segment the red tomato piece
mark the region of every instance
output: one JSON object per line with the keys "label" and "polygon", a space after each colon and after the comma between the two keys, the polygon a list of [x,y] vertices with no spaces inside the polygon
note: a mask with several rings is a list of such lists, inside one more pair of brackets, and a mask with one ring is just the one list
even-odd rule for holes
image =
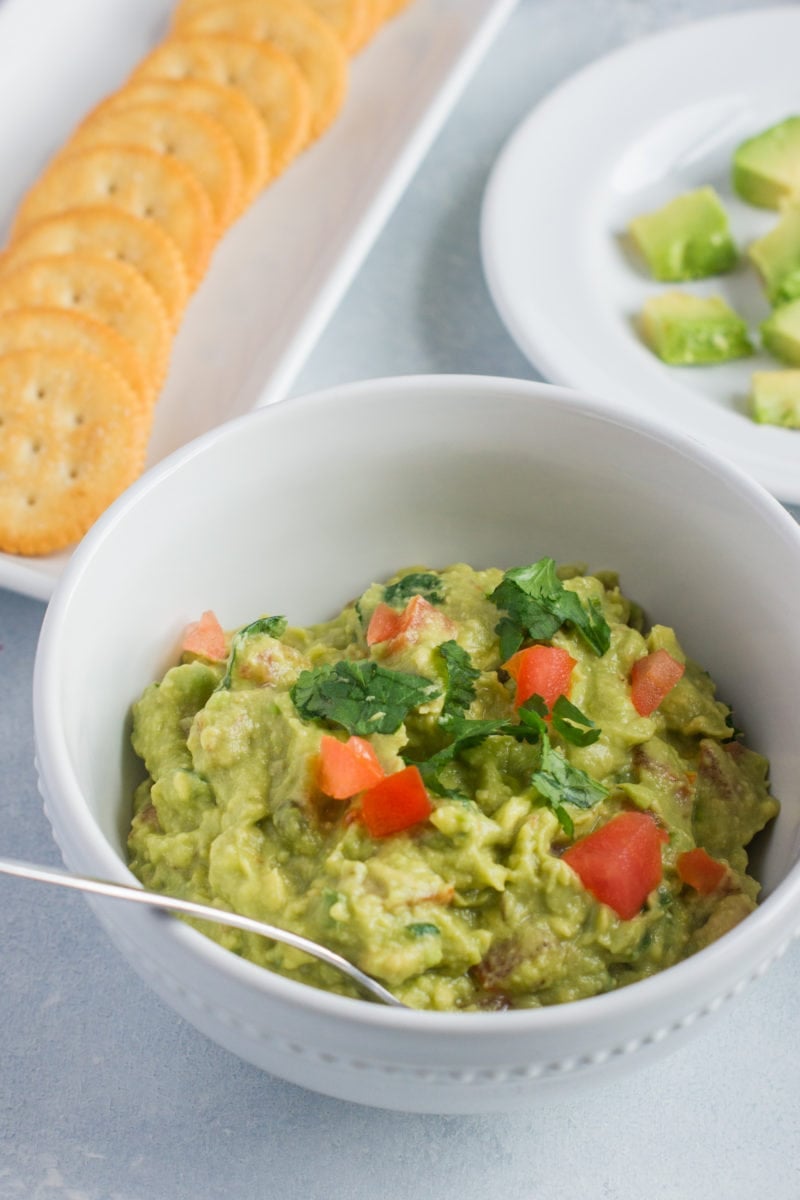
{"label": "red tomato piece", "polygon": [[676,862],[677,873],[682,882],[689,885],[702,895],[707,895],[715,891],[727,874],[726,867],[720,862],[709,855],[704,848],[699,847],[679,855]]}
{"label": "red tomato piece", "polygon": [[612,908],[623,919],[630,919],[638,913],[651,891],[660,883],[662,876],[661,843],[668,840],[667,834],[658,827],[652,816],[639,812],[623,812],[570,847],[562,858],[579,876],[584,886],[596,899]]}
{"label": "red tomato piece", "polygon": [[376,607],[371,617],[366,636],[367,644],[371,646],[394,638],[399,633],[402,614],[382,603]]}
{"label": "red tomato piece", "polygon": [[394,774],[386,777],[363,794],[361,802],[362,817],[372,838],[379,838],[404,830],[428,818],[433,809],[419,770],[416,766],[409,766]]}
{"label": "red tomato piece", "polygon": [[683,676],[686,667],[670,656],[666,650],[660,649],[634,662],[631,675],[631,698],[636,711],[642,716],[649,716],[656,710],[667,695]]}
{"label": "red tomato piece", "polygon": [[367,630],[366,640],[369,646],[379,643],[392,642],[386,649],[392,653],[416,642],[423,627],[432,621],[438,622],[445,636],[455,636],[455,626],[451,620],[422,596],[414,595],[403,610],[399,613],[385,604],[379,604],[374,611]]}
{"label": "red tomato piece", "polygon": [[227,657],[227,649],[224,631],[213,611],[207,610],[202,615],[199,621],[190,623],[185,630],[181,646],[182,651],[190,652],[214,661],[224,661]]}
{"label": "red tomato piece", "polygon": [[341,800],[348,799],[360,792],[365,790],[384,778],[384,771],[371,744],[358,736],[351,736],[345,743],[330,735],[325,735],[321,738],[317,780],[321,791],[332,798]]}
{"label": "red tomato piece", "polygon": [[568,698],[571,686],[571,674],[576,661],[563,648],[544,645],[535,645],[517,652],[503,667],[516,682],[515,709],[532,696],[539,694],[550,709],[562,694]]}

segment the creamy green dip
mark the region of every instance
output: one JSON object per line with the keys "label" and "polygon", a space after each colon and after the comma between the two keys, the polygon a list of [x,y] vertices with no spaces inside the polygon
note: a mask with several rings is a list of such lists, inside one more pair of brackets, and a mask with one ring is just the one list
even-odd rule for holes
{"label": "creamy green dip", "polygon": [[[436,572],[418,566],[370,588],[329,622],[300,629],[272,617],[225,635],[224,662],[189,652],[134,704],[132,741],[148,775],[136,791],[129,843],[131,868],[146,887],[269,921],[327,944],[388,985],[406,1004],[423,1009],[525,1008],[576,1000],[644,978],[692,954],[726,932],[754,908],[759,885],[747,873],[746,845],[779,810],[769,793],[767,760],[745,747],[707,673],[686,658],[672,629],[657,624],[646,630],[640,609],[621,594],[614,574],[588,575],[571,567],[520,576],[458,564]],[[361,815],[360,796],[336,801],[319,790],[320,745],[326,735],[345,740],[358,727],[388,776],[419,763],[431,806],[430,816],[396,833],[372,838]],[[661,879],[626,920],[592,893],[562,855],[619,813],[651,813],[660,832]],[[536,700],[515,709],[515,682],[503,667],[514,650],[535,643],[562,648],[574,659],[566,719],[557,719]],[[298,952],[238,931],[205,924],[202,932],[256,963],[329,991],[356,994],[341,975]],[[642,716],[632,704],[631,677],[635,662],[663,649],[686,670],[650,715]],[[367,644],[370,621],[380,604],[401,612],[416,593],[426,597],[426,618],[406,635]],[[721,865],[722,879],[707,893],[685,881],[676,864],[698,846]],[[377,686],[388,688],[386,703],[372,702]],[[355,695],[353,670],[370,684]]]}

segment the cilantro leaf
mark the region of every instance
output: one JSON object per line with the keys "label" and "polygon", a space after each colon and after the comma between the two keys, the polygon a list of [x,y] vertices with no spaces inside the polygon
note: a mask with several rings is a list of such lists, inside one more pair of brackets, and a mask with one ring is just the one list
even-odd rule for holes
{"label": "cilantro leaf", "polygon": [[549,737],[548,728],[544,719],[548,713],[547,705],[541,696],[534,694],[518,708],[519,719],[522,726],[534,732],[538,737],[545,738]]}
{"label": "cilantro leaf", "polygon": [[425,572],[413,572],[403,576],[398,582],[385,586],[384,595],[384,602],[393,607],[404,607],[414,595],[421,595],[432,604],[441,604],[444,598],[442,582],[439,576],[433,573]]}
{"label": "cilantro leaf", "polygon": [[[471,719],[455,716],[440,720],[440,724],[454,738],[449,744],[425,761],[415,763],[419,770],[428,789],[440,795],[453,797],[460,794],[446,787],[439,778],[440,772],[456,758],[462,751],[479,744],[493,734],[507,732],[510,724],[506,719]],[[404,757],[407,762],[413,761]]]}
{"label": "cilantro leaf", "polygon": [[333,664],[325,664],[300,674],[290,693],[297,710],[304,718],[329,721],[346,729],[349,733],[364,736],[374,733],[393,733],[399,728],[410,710],[438,696],[440,692],[435,683],[421,676],[387,669],[370,660],[360,661],[343,660]]}
{"label": "cilantro leaf", "polygon": [[548,737],[542,740],[542,755],[540,767],[532,776],[531,783],[556,815],[564,831],[571,836],[574,831],[572,820],[563,808],[564,804],[570,804],[583,809],[588,809],[608,795],[607,789],[578,768],[572,766],[560,752],[552,748]]}
{"label": "cilantro leaf", "polygon": [[498,587],[490,594],[489,599],[504,612],[496,628],[500,641],[501,656],[505,662],[520,646],[526,637],[536,641],[547,641],[567,622],[573,625],[591,648],[600,656],[610,647],[610,630],[596,599],[584,604],[575,593],[565,588],[557,575],[555,560],[546,557],[531,565],[507,571]]}
{"label": "cilantro leaf", "polygon": [[285,616],[271,616],[257,619],[238,631],[233,637],[228,658],[225,674],[217,690],[222,689],[228,690],[231,685],[233,672],[237,656],[244,643],[250,636],[258,634],[266,634],[278,639],[286,630],[288,622]]}
{"label": "cilantro leaf", "polygon": [[556,701],[552,710],[552,725],[567,741],[576,746],[584,747],[595,743],[601,735],[601,731],[592,720],[587,717],[562,694]]}
{"label": "cilantro leaf", "polygon": [[441,644],[438,648],[439,653],[444,660],[447,671],[447,684],[442,713],[442,717],[461,716],[467,710],[475,697],[475,680],[480,677],[480,672],[472,666],[469,654],[453,639]]}
{"label": "cilantro leaf", "polygon": [[[547,728],[542,721],[540,731],[538,715],[532,714],[528,719],[515,722],[505,718],[487,719],[473,719],[455,715],[443,715],[440,719],[440,727],[452,737],[452,741],[424,762],[415,762],[423,777],[426,787],[440,795],[453,797],[461,794],[446,787],[439,778],[440,772],[464,751],[480,744],[491,736],[500,735],[510,736],[520,740],[536,742]],[[414,761],[403,756],[406,762]]]}

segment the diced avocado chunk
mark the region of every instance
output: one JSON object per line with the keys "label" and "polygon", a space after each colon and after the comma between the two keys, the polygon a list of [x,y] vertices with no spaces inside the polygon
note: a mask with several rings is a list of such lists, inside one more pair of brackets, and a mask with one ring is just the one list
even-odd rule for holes
{"label": "diced avocado chunk", "polygon": [[800,365],[800,298],[777,308],[761,325],[761,333],[764,346],[780,360],[791,365]]}
{"label": "diced avocado chunk", "polygon": [[800,203],[788,208],[776,226],[766,234],[751,244],[748,251],[748,256],[756,267],[763,281],[770,303],[776,306],[800,298]]}
{"label": "diced avocado chunk", "polygon": [[659,358],[672,365],[695,365],[722,362],[748,356],[754,352],[745,321],[720,297],[705,298],[678,291],[671,291],[649,298],[645,304],[641,319],[642,330],[645,342]]}
{"label": "diced avocado chunk", "polygon": [[738,194],[749,203],[762,207],[777,209],[788,199],[800,192],[800,116],[791,116],[744,142],[735,151],[733,162],[733,185]]}
{"label": "diced avocado chunk", "polygon": [[701,278],[730,270],[737,263],[738,253],[730,231],[728,217],[716,192],[711,186],[706,187],[678,196],[656,211],[639,216],[630,222],[629,233],[643,256],[654,278],[664,281],[681,281]]}
{"label": "diced avocado chunk", "polygon": [[754,373],[752,379],[752,391],[750,401],[750,412],[756,422],[800,430],[800,369],[758,372]]}

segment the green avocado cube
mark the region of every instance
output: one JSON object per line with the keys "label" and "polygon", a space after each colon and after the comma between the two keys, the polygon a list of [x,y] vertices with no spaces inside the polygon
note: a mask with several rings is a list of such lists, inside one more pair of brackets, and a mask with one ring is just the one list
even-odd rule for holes
{"label": "green avocado cube", "polygon": [[672,365],[696,365],[722,362],[752,355],[753,349],[745,321],[720,297],[705,298],[678,291],[671,291],[649,298],[644,306],[641,318],[641,326],[645,342],[660,359]]}
{"label": "green avocado cube", "polygon": [[737,263],[738,253],[730,231],[728,217],[716,192],[711,186],[678,196],[656,211],[641,215],[630,222],[629,233],[646,262],[653,277],[662,281],[678,281],[698,279],[730,270]]}
{"label": "green avocado cube", "polygon": [[740,144],[734,154],[732,175],[734,188],[743,199],[756,206],[777,209],[787,200],[800,192],[800,116],[791,116]]}
{"label": "green avocado cube", "polygon": [[800,298],[776,308],[762,324],[760,330],[765,348],[782,361],[792,365],[800,365]]}
{"label": "green avocado cube", "polygon": [[754,372],[752,379],[752,391],[750,399],[750,412],[756,422],[800,430],[800,369]]}
{"label": "green avocado cube", "polygon": [[763,281],[770,303],[775,306],[800,298],[800,204],[788,208],[776,226],[769,232],[751,244],[747,255],[756,267]]}

